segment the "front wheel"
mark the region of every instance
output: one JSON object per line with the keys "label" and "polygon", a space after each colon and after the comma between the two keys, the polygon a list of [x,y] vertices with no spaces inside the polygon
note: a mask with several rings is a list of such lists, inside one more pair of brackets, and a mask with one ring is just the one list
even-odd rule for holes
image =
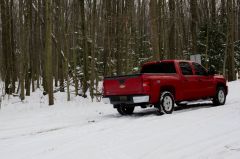
{"label": "front wheel", "polygon": [[225,87],[218,87],[217,90],[215,97],[213,99],[213,105],[217,106],[220,105],[224,105],[226,100],[226,92],[224,88]]}
{"label": "front wheel", "polygon": [[129,115],[133,114],[134,108],[135,107],[124,106],[126,105],[121,105],[117,107],[117,112],[118,110],[119,114],[124,115]]}
{"label": "front wheel", "polygon": [[160,102],[161,107],[164,113],[169,114],[171,114],[173,112],[174,108],[174,98],[172,94],[170,92],[166,91],[161,93]]}

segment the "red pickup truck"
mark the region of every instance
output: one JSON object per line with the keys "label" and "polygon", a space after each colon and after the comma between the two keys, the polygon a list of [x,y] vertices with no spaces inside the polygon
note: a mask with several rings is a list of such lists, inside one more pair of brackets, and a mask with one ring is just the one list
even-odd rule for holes
{"label": "red pickup truck", "polygon": [[228,88],[224,77],[220,75],[216,75],[215,71],[212,67],[208,70],[199,64],[191,61],[175,60],[161,60],[163,61],[150,62],[143,65],[139,74],[110,77],[105,77],[103,83],[103,102],[113,104],[114,108],[116,108],[121,115],[128,115],[133,113],[135,106],[140,106],[143,108],[150,106],[155,106],[161,112],[169,114],[173,112],[175,103],[179,105],[183,104],[187,101],[191,101],[203,99],[211,99],[214,105],[224,105],[226,100],[226,96],[228,92]]}

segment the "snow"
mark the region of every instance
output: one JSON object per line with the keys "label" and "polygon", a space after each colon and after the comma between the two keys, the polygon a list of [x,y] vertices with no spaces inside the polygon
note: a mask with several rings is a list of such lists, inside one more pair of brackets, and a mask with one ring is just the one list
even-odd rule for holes
{"label": "snow", "polygon": [[120,116],[111,105],[106,105],[100,102],[93,102],[89,99],[85,99],[80,97],[73,97],[70,102],[66,102],[66,94],[60,93],[55,94],[55,106],[47,106],[47,97],[42,95],[40,90],[34,93],[23,102],[21,102],[15,97],[5,97],[2,103],[2,107],[0,111],[0,153],[2,159],[75,159],[77,158],[86,159],[157,159],[161,158],[168,159],[240,159],[240,97],[239,93],[240,87],[240,81],[237,81],[229,83],[229,93],[225,106],[214,107],[207,103],[191,105],[175,111],[169,115],[158,115],[154,108],[144,109],[137,109],[134,115],[130,116]]}

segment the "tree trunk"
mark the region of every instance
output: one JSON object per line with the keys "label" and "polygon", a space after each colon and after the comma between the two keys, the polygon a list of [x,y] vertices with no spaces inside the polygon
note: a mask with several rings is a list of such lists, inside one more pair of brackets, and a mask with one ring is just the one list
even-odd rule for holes
{"label": "tree trunk", "polygon": [[176,37],[176,29],[175,22],[176,24],[175,19],[175,0],[169,0],[169,4],[170,20],[170,25],[169,40],[169,50],[168,59],[175,59],[176,55],[176,45],[175,41]]}
{"label": "tree trunk", "polygon": [[149,13],[150,11],[150,23],[151,37],[151,41],[153,48],[153,53],[154,59],[152,60],[159,60],[160,58],[159,44],[158,27],[158,22],[160,18],[158,17],[157,12],[157,0],[150,0],[149,9],[150,9]]}
{"label": "tree trunk", "polygon": [[20,28],[20,34],[19,43],[21,52],[20,53],[19,63],[20,65],[19,77],[20,87],[20,99],[23,101],[25,98],[25,85],[24,81],[25,73],[24,65],[25,61],[24,63],[25,52],[24,48],[25,44],[25,34],[23,20],[23,6],[24,8],[23,4],[23,0],[20,0],[19,3],[19,14],[21,18],[19,18]]}
{"label": "tree trunk", "polygon": [[212,22],[211,20],[213,26],[216,22],[216,0],[211,0],[211,16]]}
{"label": "tree trunk", "polygon": [[52,31],[52,4],[51,0],[46,0],[45,13],[46,18],[45,25],[46,29],[45,38],[45,44],[46,62],[46,72],[48,92],[49,101],[49,105],[53,105],[54,104],[53,87],[53,79],[52,62],[52,35],[51,37]]}
{"label": "tree trunk", "polygon": [[233,18],[233,2],[232,0],[228,0],[227,3],[227,53],[227,61],[226,59],[227,65],[227,73],[228,81],[232,81],[236,79],[235,70],[234,52],[234,36],[234,32],[233,27],[234,29]]}
{"label": "tree trunk", "polygon": [[91,37],[92,41],[91,54],[91,68],[90,83],[90,94],[93,101],[94,95],[94,82],[96,78],[95,77],[95,37],[96,39],[95,34],[96,18],[96,0],[93,0],[92,16],[91,23]]}
{"label": "tree trunk", "polygon": [[192,37],[191,52],[192,54],[196,54],[197,52],[197,24],[198,20],[197,11],[197,0],[190,0],[190,4],[191,20],[191,33]]}
{"label": "tree trunk", "polygon": [[13,73],[12,61],[13,53],[11,39],[11,20],[8,20],[12,18],[11,16],[10,3],[8,0],[2,0],[0,1],[1,9],[1,13],[2,31],[2,45],[3,59],[4,73],[5,89],[5,93],[10,94],[12,94],[13,90],[12,91],[13,85],[12,87],[13,81],[12,75]]}
{"label": "tree trunk", "polygon": [[83,0],[79,0],[80,2],[81,18],[81,25],[83,40],[83,52],[84,50],[83,57],[83,89],[82,87],[83,91],[83,97],[86,97],[87,88],[88,74],[88,65],[87,61],[88,55],[88,50],[87,39],[86,30],[85,17],[84,2]]}

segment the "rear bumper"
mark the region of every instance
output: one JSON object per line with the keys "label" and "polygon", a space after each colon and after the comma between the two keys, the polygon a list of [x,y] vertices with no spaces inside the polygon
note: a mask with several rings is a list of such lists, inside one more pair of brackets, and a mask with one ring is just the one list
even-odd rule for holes
{"label": "rear bumper", "polygon": [[145,103],[149,103],[149,101],[150,97],[147,95],[139,95],[141,96],[137,95],[136,96],[134,95],[130,96],[115,96],[103,97],[102,99],[105,104],[115,104],[113,105],[118,104],[136,104]]}

